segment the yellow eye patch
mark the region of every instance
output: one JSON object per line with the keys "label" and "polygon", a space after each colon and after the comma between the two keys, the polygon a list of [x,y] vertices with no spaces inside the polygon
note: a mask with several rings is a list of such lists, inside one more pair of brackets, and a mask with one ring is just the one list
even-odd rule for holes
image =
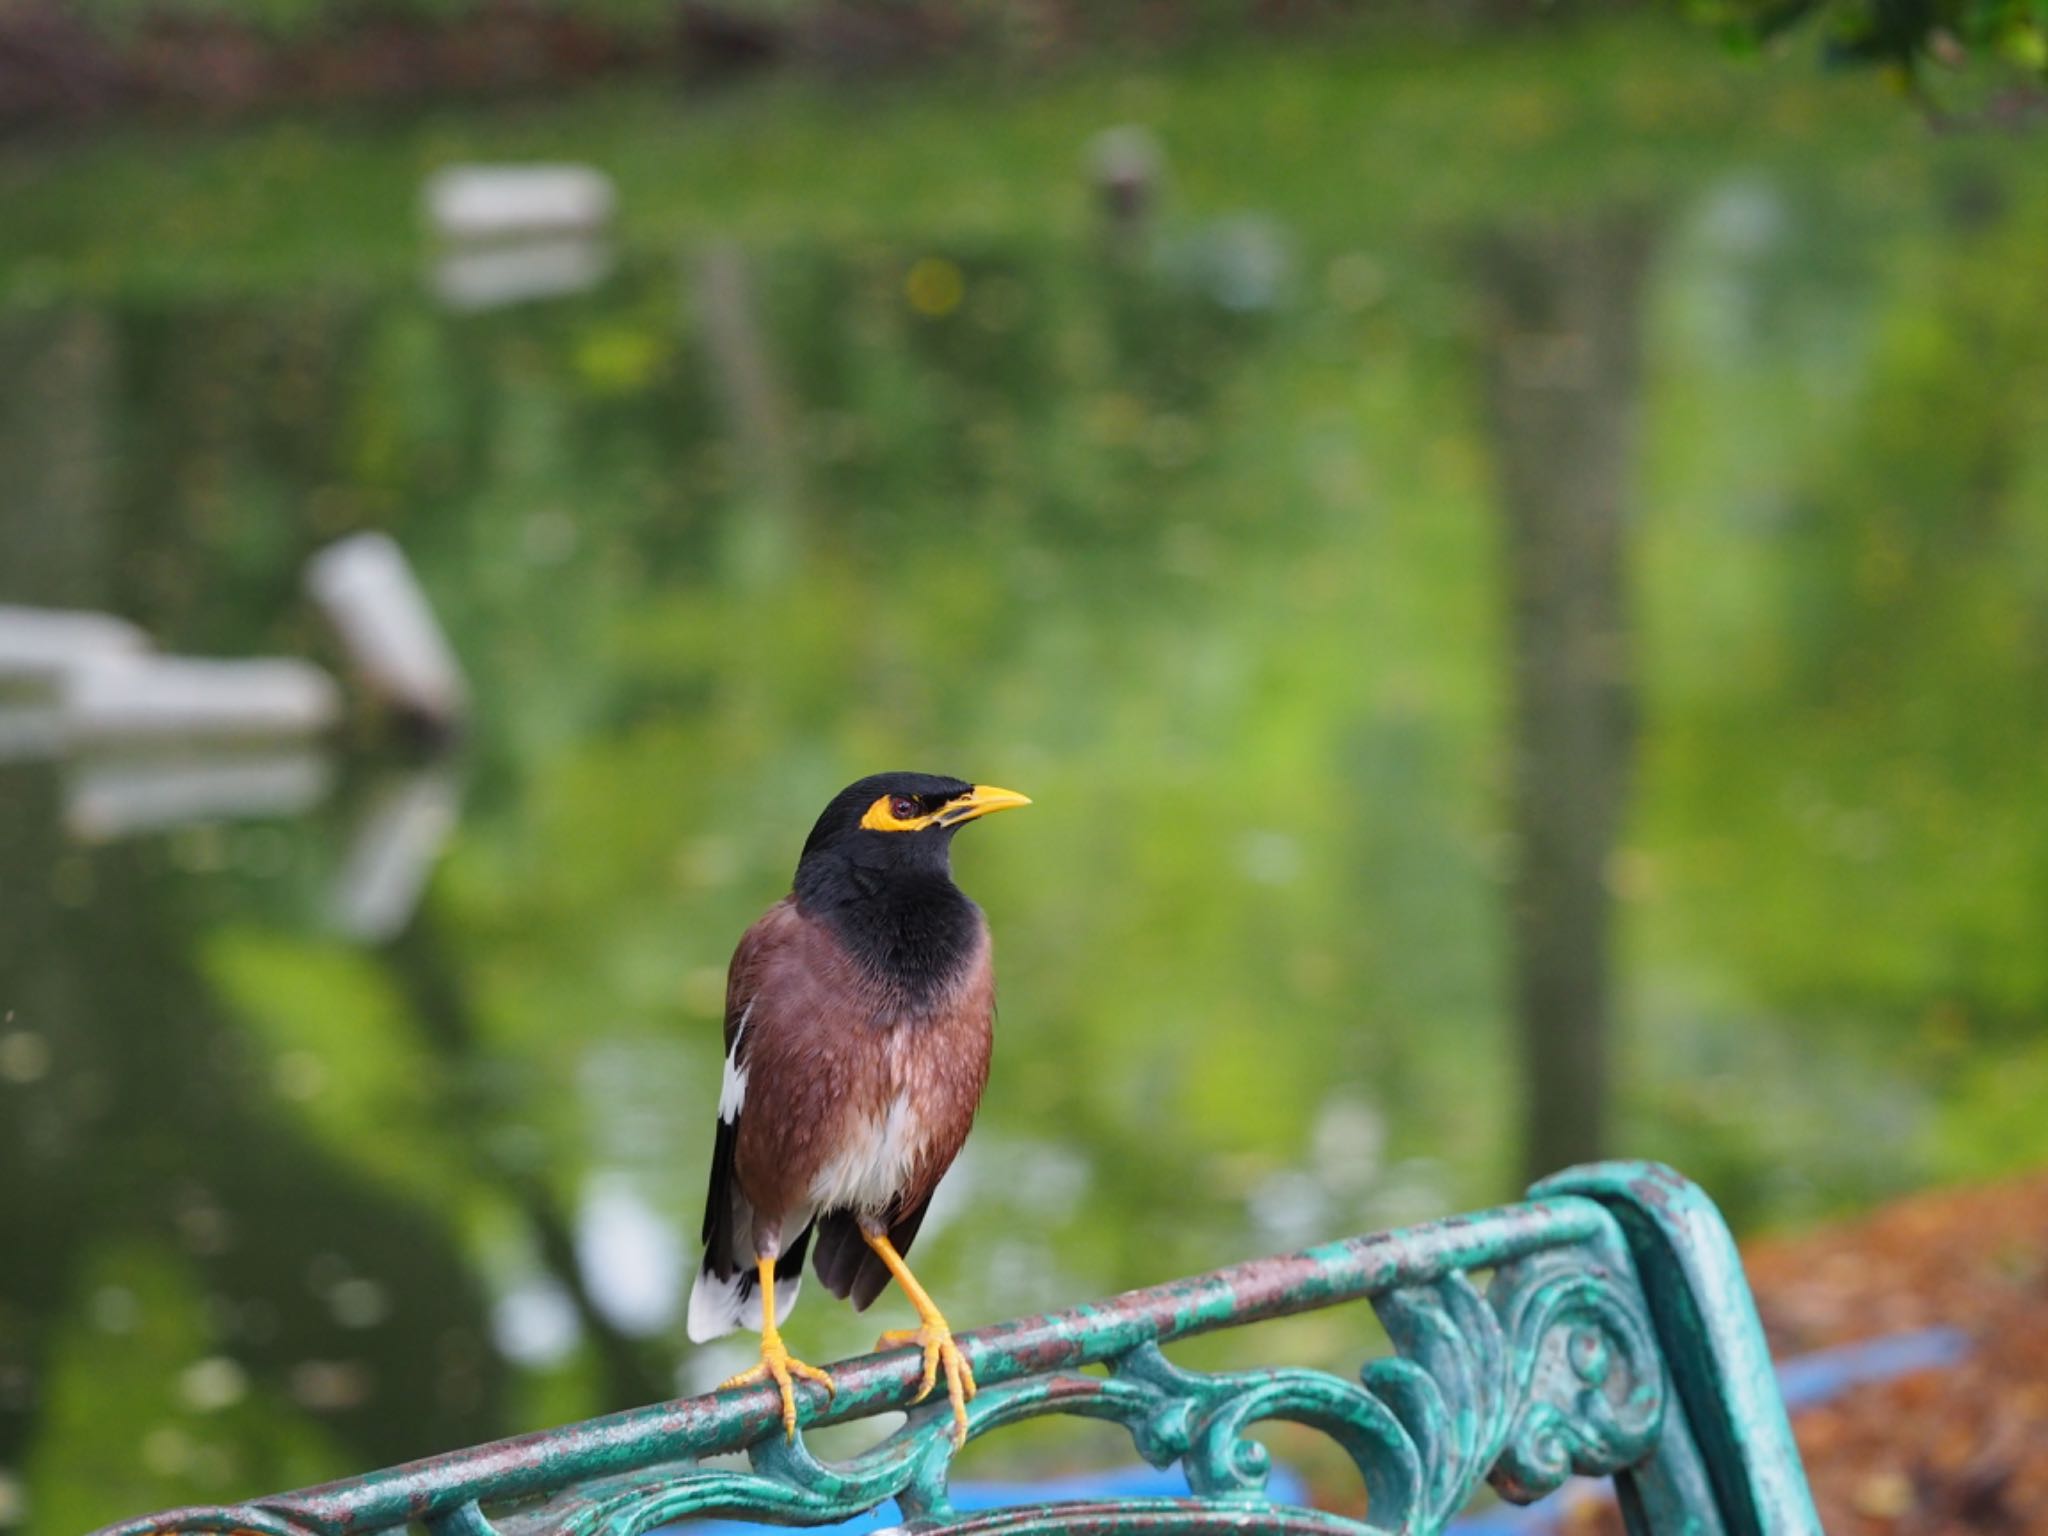
{"label": "yellow eye patch", "polygon": [[[924,812],[913,798],[885,795],[876,800],[868,809],[861,821],[862,828],[876,831],[905,832],[921,830],[933,824],[944,811]],[[908,818],[896,814],[899,807],[912,812]]]}
{"label": "yellow eye patch", "polygon": [[925,811],[916,798],[900,795],[886,795],[877,799],[864,814],[860,825],[867,830],[898,832],[915,832],[932,826],[951,827],[993,812],[1030,804],[1028,797],[1009,790],[987,785],[975,785],[970,790],[947,801],[933,810]]}

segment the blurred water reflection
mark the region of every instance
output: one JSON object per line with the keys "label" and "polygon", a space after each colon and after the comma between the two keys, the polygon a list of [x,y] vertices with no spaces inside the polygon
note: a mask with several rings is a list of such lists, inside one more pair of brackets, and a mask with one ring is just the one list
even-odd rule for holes
{"label": "blurred water reflection", "polygon": [[[286,1485],[706,1383],[740,1362],[680,1345],[673,1310],[699,1213],[726,956],[746,921],[781,891],[816,806],[859,771],[915,765],[1023,784],[1039,802],[1030,824],[960,846],[960,877],[993,917],[1005,984],[997,1070],[983,1122],[919,1249],[932,1286],[971,1322],[1510,1193],[1519,1159],[1509,960],[1508,640],[1494,430],[1476,402],[1475,289],[1453,261],[1411,291],[1372,243],[1314,256],[1255,218],[1133,252],[1018,245],[709,247],[625,261],[592,292],[503,311],[448,313],[414,289],[0,315],[0,599],[94,608],[200,655],[321,654],[296,584],[308,554],[350,529],[386,529],[414,558],[476,690],[466,755],[423,776],[349,736],[311,762],[235,764],[231,779],[129,778],[23,751],[0,779],[0,1463],[53,1531],[180,1499]],[[1637,625],[1634,807],[1579,872],[1580,896],[1617,902],[1613,1146],[1686,1164],[1750,1223],[1849,1204],[1925,1179],[2042,1155],[2048,810],[2042,803],[2048,316],[2011,296],[2020,222],[1958,230],[1938,208],[1876,240],[1848,185],[1804,202],[1739,166],[1698,206],[1667,210],[1644,278],[1640,485],[1626,535]],[[812,1300],[795,1318],[813,1359],[866,1346],[874,1325]],[[1579,321],[1522,359],[1571,374]]]}

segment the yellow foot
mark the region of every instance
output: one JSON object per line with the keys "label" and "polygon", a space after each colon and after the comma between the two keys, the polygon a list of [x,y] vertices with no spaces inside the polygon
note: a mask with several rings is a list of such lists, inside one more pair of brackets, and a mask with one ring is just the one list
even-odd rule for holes
{"label": "yellow foot", "polygon": [[781,1397],[783,1426],[787,1437],[794,1439],[797,1420],[793,1378],[801,1378],[821,1385],[829,1397],[836,1395],[836,1384],[829,1373],[792,1357],[777,1335],[763,1334],[761,1363],[722,1382],[717,1390],[753,1385],[771,1380],[777,1384]]}
{"label": "yellow foot", "polygon": [[967,1430],[966,1403],[976,1395],[977,1387],[971,1365],[955,1342],[950,1328],[942,1318],[934,1316],[917,1329],[887,1331],[878,1340],[877,1349],[889,1349],[907,1345],[919,1346],[923,1352],[923,1381],[915,1401],[921,1402],[933,1391],[940,1369],[944,1369],[954,1421],[954,1441],[956,1448],[964,1444]]}

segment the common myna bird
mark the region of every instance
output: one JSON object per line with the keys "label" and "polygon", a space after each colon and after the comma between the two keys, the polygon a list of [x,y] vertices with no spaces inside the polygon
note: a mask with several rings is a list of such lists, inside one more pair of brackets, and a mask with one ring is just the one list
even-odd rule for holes
{"label": "common myna bird", "polygon": [[981,910],[951,880],[950,847],[958,828],[984,815],[1030,803],[1014,791],[928,774],[888,773],[856,781],[827,804],[804,845],[790,895],[771,907],[742,937],[729,968],[724,1027],[726,1054],[703,1232],[706,1251],[689,1300],[688,1336],[701,1343],[745,1325],[761,1332],[761,1363],[720,1388],[773,1380],[780,1390],[785,1431],[795,1433],[794,1377],[835,1389],[828,1373],[791,1357],[778,1330],[797,1298],[805,1250],[815,1240],[814,1270],[826,1289],[864,1311],[894,1278],[917,1311],[920,1328],[883,1334],[878,1349],[913,1343],[923,1349],[922,1401],[944,1370],[959,1439],[976,1383],[949,1326],[904,1261],[935,1189],[965,1141],[987,1079],[995,998],[990,936]]}

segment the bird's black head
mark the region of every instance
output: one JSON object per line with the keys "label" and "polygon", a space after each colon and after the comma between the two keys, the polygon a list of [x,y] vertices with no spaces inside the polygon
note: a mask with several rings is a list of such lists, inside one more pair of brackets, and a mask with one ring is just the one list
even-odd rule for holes
{"label": "bird's black head", "polygon": [[862,778],[836,795],[820,815],[804,847],[796,878],[800,897],[808,886],[821,895],[826,880],[833,884],[896,871],[947,872],[950,843],[959,826],[987,814],[1031,803],[1026,797],[1012,791],[938,775],[894,771]]}

